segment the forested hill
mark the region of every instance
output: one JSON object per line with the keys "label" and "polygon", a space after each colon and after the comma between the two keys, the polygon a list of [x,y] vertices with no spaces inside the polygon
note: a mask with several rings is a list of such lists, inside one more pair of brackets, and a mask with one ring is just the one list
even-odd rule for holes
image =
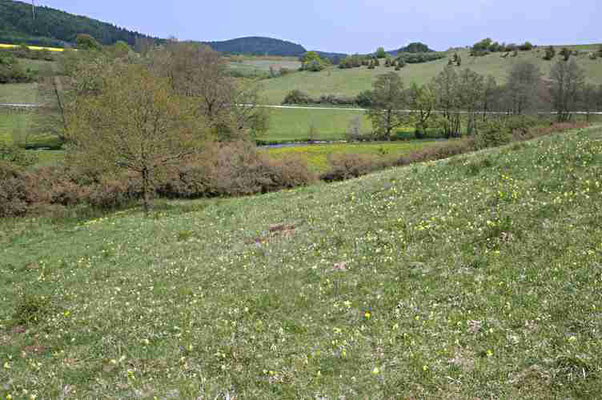
{"label": "forested hill", "polygon": [[76,35],[80,33],[90,34],[100,42],[104,44],[113,44],[118,41],[124,41],[134,46],[137,37],[146,37],[148,36],[107,23],[86,17],[71,14],[48,7],[35,7],[35,19],[31,3],[9,0],[0,0],[0,42],[7,43],[23,43],[52,46],[61,46],[67,43],[75,42]]}
{"label": "forested hill", "polygon": [[396,50],[390,51],[388,53],[394,56],[398,55],[400,53],[410,53],[414,54],[419,53],[431,53],[435,51],[431,49],[426,44],[419,42],[413,42],[404,47]]}
{"label": "forested hill", "polygon": [[307,51],[303,46],[287,41],[264,37],[244,37],[230,40],[210,42],[205,43],[215,50],[223,53],[238,54],[270,55],[279,56],[299,56]]}

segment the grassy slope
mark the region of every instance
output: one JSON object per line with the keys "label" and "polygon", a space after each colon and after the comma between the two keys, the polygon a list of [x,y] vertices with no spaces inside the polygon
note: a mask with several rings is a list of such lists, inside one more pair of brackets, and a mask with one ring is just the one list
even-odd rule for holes
{"label": "grassy slope", "polygon": [[270,67],[277,73],[281,68],[285,68],[295,72],[301,65],[297,58],[293,57],[279,57],[239,56],[229,57],[230,62],[229,66],[234,70],[245,75],[256,75],[270,72]]}
{"label": "grassy slope", "polygon": [[[24,396],[24,389],[46,399],[67,396],[108,398],[339,398],[601,398],[602,394],[601,283],[602,231],[602,133],[600,129],[548,138],[442,162],[391,170],[348,182],[240,199],[170,203],[147,220],[136,211],[122,212],[84,223],[29,220],[2,223],[0,230],[0,362],[0,395]],[[16,316],[38,315],[40,322],[23,331],[10,323],[23,292],[35,307],[23,308]],[[268,227],[275,223],[294,224],[295,229],[269,234]],[[333,264],[346,261],[346,271],[334,271]]]}
{"label": "grassy slope", "polygon": [[[293,89],[299,89],[315,97],[325,94],[332,94],[344,96],[353,96],[364,90],[370,89],[373,80],[377,75],[392,71],[394,69],[382,66],[370,71],[366,67],[343,70],[333,67],[317,73],[313,72],[303,72],[287,75],[283,77],[268,80],[264,82],[264,94],[269,104],[280,104],[288,92]],[[484,75],[493,75],[499,83],[504,82],[507,74],[512,65],[518,61],[526,60],[534,63],[539,66],[544,75],[548,75],[551,67],[556,60],[551,62],[543,60],[543,49],[537,49],[530,52],[520,52],[517,57],[502,58],[500,53],[493,54],[483,57],[470,57],[467,49],[458,51],[462,58],[462,67],[466,67]],[[447,63],[447,58],[433,62],[421,64],[409,64],[399,72],[406,83],[416,82],[420,84],[428,82],[442,70]],[[590,60],[587,56],[587,52],[583,52],[578,58],[579,64],[584,68],[589,81],[598,84],[602,84],[602,59]],[[591,49],[597,49],[597,46],[590,46]]]}

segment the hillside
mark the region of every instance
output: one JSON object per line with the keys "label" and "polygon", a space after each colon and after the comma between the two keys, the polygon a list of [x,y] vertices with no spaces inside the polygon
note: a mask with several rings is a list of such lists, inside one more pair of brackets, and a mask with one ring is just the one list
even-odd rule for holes
{"label": "hillside", "polygon": [[47,7],[35,7],[35,20],[32,15],[32,4],[10,0],[0,0],[0,43],[25,43],[37,45],[62,47],[66,44],[75,42],[76,35],[80,33],[90,34],[103,44],[113,44],[118,41],[125,41],[131,45],[135,44],[137,37],[148,37],[145,35],[90,18],[71,14],[55,9]]}
{"label": "hillside", "polygon": [[153,218],[144,218],[136,209],[83,221],[33,219],[3,222],[0,227],[0,361],[1,396],[59,398],[70,392],[82,398],[397,398],[600,398],[602,394],[601,280],[602,234],[602,131],[598,129],[565,134],[439,162],[390,170],[352,181],[239,199],[168,202],[158,206]]}
{"label": "hillside", "polygon": [[266,55],[273,56],[299,56],[306,52],[304,46],[287,41],[272,38],[262,37],[245,37],[222,41],[215,41],[206,43],[215,50],[223,53],[236,54]]}
{"label": "hillside", "polygon": [[[264,94],[269,104],[280,104],[290,90],[298,89],[316,98],[327,94],[343,96],[354,96],[362,91],[371,89],[372,82],[376,76],[393,70],[382,65],[372,70],[365,68],[339,69],[335,67],[331,67],[319,72],[301,72],[263,81]],[[496,53],[481,57],[470,57],[468,49],[457,50],[462,59],[462,68],[469,68],[480,74],[494,76],[498,83],[504,83],[508,73],[514,63],[521,61],[529,61],[538,66],[544,75],[548,75],[550,70],[556,59],[552,61],[543,60],[544,48],[540,48],[527,52],[519,52],[517,57],[510,57],[502,58],[500,54]],[[412,81],[421,84],[428,82],[440,72],[448,62],[448,57],[439,60],[420,64],[408,64],[399,73],[408,86]],[[595,84],[602,84],[602,58],[589,60],[587,53],[599,49],[598,44],[588,46],[575,46],[580,52],[577,58],[579,65],[583,67],[588,81]],[[557,51],[564,46],[558,46]],[[454,52],[448,52],[450,57]]]}

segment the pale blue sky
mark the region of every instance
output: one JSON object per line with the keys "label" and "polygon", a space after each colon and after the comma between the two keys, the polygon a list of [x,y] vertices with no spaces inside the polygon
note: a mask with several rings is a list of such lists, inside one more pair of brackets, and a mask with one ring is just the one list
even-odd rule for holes
{"label": "pale blue sky", "polygon": [[116,0],[36,0],[36,3],[91,17],[160,37],[174,36],[178,38],[204,41],[229,39],[244,36],[267,36],[289,40],[301,44],[308,49],[345,52],[372,52],[380,45],[393,50],[412,41],[423,41],[439,51],[450,47],[468,45],[488,36],[501,42],[519,42],[528,40],[536,44],[602,43],[602,0],[352,0],[174,0],[170,1]]}

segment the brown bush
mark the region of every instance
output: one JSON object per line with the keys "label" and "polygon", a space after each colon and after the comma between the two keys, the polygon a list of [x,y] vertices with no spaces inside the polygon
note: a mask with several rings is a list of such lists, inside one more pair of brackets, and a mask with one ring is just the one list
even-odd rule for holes
{"label": "brown bush", "polygon": [[395,165],[406,165],[418,162],[422,162],[438,160],[473,151],[475,150],[475,145],[473,139],[462,139],[458,140],[449,141],[444,144],[431,147],[415,152],[411,153],[407,156],[401,157],[396,161]]}
{"label": "brown bush", "polygon": [[285,161],[272,161],[266,156],[258,153],[255,146],[244,142],[240,142],[221,146],[218,157],[217,170],[219,176],[217,190],[220,195],[244,195],[256,193],[264,193],[297,186],[301,186],[313,182],[315,178],[309,171],[305,162],[299,158],[289,159]]}
{"label": "brown bush", "polygon": [[91,206],[103,209],[114,209],[125,206],[133,200],[140,197],[140,192],[139,188],[135,188],[135,186],[131,180],[121,178],[121,180],[116,179],[104,180],[90,189],[86,197],[81,199],[87,201]]}
{"label": "brown bush", "polygon": [[386,167],[387,165],[370,156],[354,154],[342,154],[338,155],[334,155],[329,159],[331,167],[329,171],[321,175],[320,179],[321,179],[327,182],[340,181],[361,176],[380,168]]}
{"label": "brown bush", "polygon": [[0,162],[0,217],[8,217],[25,215],[28,206],[27,195],[27,179],[25,174],[19,169],[8,163]]}
{"label": "brown bush", "polygon": [[201,154],[194,158],[189,160],[169,175],[165,182],[159,185],[158,194],[165,197],[176,198],[192,198],[218,196],[234,196],[268,192],[305,185],[316,180],[314,175],[310,173],[304,160],[297,158],[288,159],[284,161],[274,161],[259,153],[253,144],[246,142],[236,142],[224,144],[207,146]]}

